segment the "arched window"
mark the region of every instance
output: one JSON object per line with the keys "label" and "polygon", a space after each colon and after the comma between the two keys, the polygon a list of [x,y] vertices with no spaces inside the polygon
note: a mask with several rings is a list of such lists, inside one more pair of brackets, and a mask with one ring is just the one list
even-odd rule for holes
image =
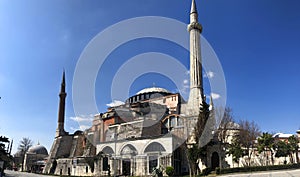
{"label": "arched window", "polygon": [[114,154],[114,152],[112,148],[108,146],[107,146],[105,147],[104,147],[102,151],[105,155],[109,155]]}
{"label": "arched window", "polygon": [[144,151],[144,153],[155,152],[163,152],[167,151],[165,149],[160,143],[156,142],[153,142],[149,144]]}
{"label": "arched window", "polygon": [[127,145],[123,147],[121,151],[121,155],[136,155],[137,154],[137,150],[136,149],[133,145],[129,144],[127,144]]}

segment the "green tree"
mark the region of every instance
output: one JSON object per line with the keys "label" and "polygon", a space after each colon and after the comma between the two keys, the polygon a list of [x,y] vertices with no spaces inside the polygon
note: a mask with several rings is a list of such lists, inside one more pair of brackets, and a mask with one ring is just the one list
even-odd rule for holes
{"label": "green tree", "polygon": [[[276,150],[275,155],[275,157],[284,157],[286,158],[290,153],[290,148],[289,144],[285,143],[287,142],[282,141],[278,140],[280,141],[276,141],[274,144],[274,149]],[[285,162],[286,164],[286,159]]]}
{"label": "green tree", "polygon": [[238,163],[238,168],[239,166],[239,159],[245,155],[244,151],[241,146],[239,140],[236,138],[235,137],[232,143],[228,145],[226,154],[232,155],[233,159],[234,162]]}
{"label": "green tree", "polygon": [[265,157],[266,157],[266,163],[267,161],[266,165],[268,165],[268,163],[269,157],[268,152],[270,152],[272,164],[274,164],[274,160],[273,156],[274,152],[273,150],[274,144],[274,139],[271,133],[270,135],[268,132],[264,132],[258,139],[258,149],[259,153],[263,152]]}
{"label": "green tree", "polygon": [[10,154],[9,155],[9,151],[5,144],[10,142],[8,138],[4,136],[0,136],[0,161],[3,161],[4,163],[4,167],[2,170],[0,167],[0,174],[3,173],[4,169],[5,168],[9,166],[11,161],[12,161],[12,158]]}
{"label": "green tree", "polygon": [[206,144],[201,144],[201,142],[199,141],[202,134],[204,133],[207,121],[210,116],[209,105],[204,101],[203,101],[200,108],[200,111],[196,125],[195,130],[196,141],[199,147],[201,147],[205,145]]}
{"label": "green tree", "polygon": [[187,156],[190,169],[190,175],[191,175],[195,176],[198,172],[199,171],[198,166],[198,160],[201,159],[203,163],[204,161],[206,164],[206,151],[207,145],[205,145],[201,144],[200,139],[201,135],[203,134],[205,130],[205,126],[210,115],[209,106],[205,101],[203,101],[200,108],[200,112],[198,117],[194,131],[195,138],[196,142],[195,144],[188,145],[187,150]]}
{"label": "green tree", "polygon": [[167,166],[166,169],[166,174],[169,176],[173,176],[175,171],[173,170],[175,169],[171,166]]}
{"label": "green tree", "polygon": [[296,154],[296,163],[299,163],[298,151],[299,147],[299,139],[295,136],[290,136],[288,139],[288,143],[290,147],[290,152],[291,162],[294,163],[295,161],[293,157],[293,154]]}

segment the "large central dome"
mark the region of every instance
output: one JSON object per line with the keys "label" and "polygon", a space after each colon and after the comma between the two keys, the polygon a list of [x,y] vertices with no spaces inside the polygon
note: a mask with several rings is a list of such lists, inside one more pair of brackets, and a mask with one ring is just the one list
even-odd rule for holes
{"label": "large central dome", "polygon": [[157,87],[150,87],[152,88],[147,88],[140,90],[142,91],[137,92],[137,95],[147,93],[159,92],[164,93],[171,93],[171,92],[163,88]]}

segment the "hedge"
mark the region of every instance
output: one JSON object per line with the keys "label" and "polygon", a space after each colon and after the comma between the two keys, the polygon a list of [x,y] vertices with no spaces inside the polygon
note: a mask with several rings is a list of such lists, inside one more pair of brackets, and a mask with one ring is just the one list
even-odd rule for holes
{"label": "hedge", "polygon": [[291,169],[295,169],[300,168],[300,164],[288,164],[286,165],[281,165],[263,166],[253,166],[247,167],[229,168],[223,168],[225,169],[216,168],[216,174],[225,174],[230,173],[247,172],[264,171],[274,170]]}

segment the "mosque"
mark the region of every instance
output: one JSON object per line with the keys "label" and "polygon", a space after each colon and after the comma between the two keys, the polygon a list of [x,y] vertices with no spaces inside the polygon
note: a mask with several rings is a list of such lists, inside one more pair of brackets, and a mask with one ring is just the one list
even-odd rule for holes
{"label": "mosque", "polygon": [[[179,93],[173,93],[163,88],[155,87],[143,89],[126,100],[122,105],[108,108],[106,112],[95,115],[93,122],[92,127],[84,131],[77,131],[73,134],[70,134],[64,130],[65,110],[65,101],[67,94],[65,91],[65,72],[63,75],[59,97],[60,97],[58,119],[58,124],[54,141],[46,164],[44,169],[44,173],[62,175],[91,176],[113,175],[136,176],[143,176],[150,175],[154,169],[159,167],[164,168],[168,166],[174,167],[175,174],[179,175],[189,173],[189,168],[186,157],[186,141],[191,139],[195,125],[197,121],[200,110],[200,105],[205,99],[203,91],[203,84],[200,43],[200,35],[202,31],[202,27],[198,20],[198,15],[195,0],[192,0],[190,15],[190,22],[188,26],[188,31],[190,35],[190,91],[189,100],[185,101]],[[221,158],[218,150],[214,150],[207,152],[209,157],[215,158],[207,165],[217,167],[220,165]]]}
{"label": "mosque", "polygon": [[46,148],[38,143],[38,144],[29,148],[28,152],[25,153],[24,162],[24,170],[36,173],[42,173],[43,169],[45,165],[45,158],[49,157],[48,156],[48,152]]}
{"label": "mosque", "polygon": [[41,146],[39,142],[37,145],[30,147],[26,153],[25,154],[21,151],[18,151],[18,152],[14,154],[14,170],[23,171],[21,170],[25,171],[37,173],[42,173],[45,165],[46,163],[46,159],[47,159],[49,154],[48,153],[47,149],[42,145]]}

